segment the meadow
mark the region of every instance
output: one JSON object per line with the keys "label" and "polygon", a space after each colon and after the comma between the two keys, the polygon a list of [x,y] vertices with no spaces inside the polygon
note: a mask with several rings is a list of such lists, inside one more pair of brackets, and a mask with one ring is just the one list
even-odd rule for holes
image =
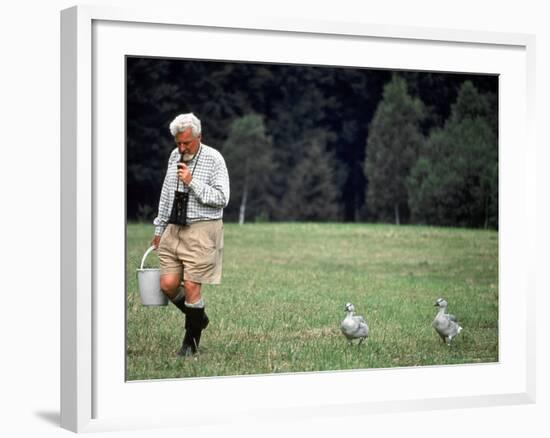
{"label": "meadow", "polygon": [[[191,359],[176,356],[183,336],[183,316],[175,306],[147,307],[141,305],[135,272],[152,237],[153,229],[150,224],[129,223],[127,227],[127,380],[132,380],[281,373],[498,362],[498,232],[487,230],[368,224],[278,223],[224,224],[225,240],[222,285],[203,285],[203,293],[211,323],[202,335],[200,354]],[[449,312],[456,315],[464,329],[450,347],[444,345],[431,325],[436,312],[433,304],[438,297],[445,297],[449,303]],[[347,301],[353,303],[357,312],[367,319],[370,330],[369,339],[360,346],[349,345],[339,328]],[[147,267],[158,267],[156,256],[151,255],[147,261]]]}

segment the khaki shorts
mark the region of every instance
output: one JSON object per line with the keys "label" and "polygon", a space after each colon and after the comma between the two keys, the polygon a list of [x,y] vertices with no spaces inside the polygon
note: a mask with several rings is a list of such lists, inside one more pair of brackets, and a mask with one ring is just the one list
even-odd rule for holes
{"label": "khaki shorts", "polygon": [[186,226],[181,226],[169,224],[162,235],[157,252],[160,262],[161,274],[176,273],[183,274],[183,279],[198,283],[217,284],[221,283],[223,248],[224,244],[223,233],[223,221],[219,220],[204,221],[196,222]]}

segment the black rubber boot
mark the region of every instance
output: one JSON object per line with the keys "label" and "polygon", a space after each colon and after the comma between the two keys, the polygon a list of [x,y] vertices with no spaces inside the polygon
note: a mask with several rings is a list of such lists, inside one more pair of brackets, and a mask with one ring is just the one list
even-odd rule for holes
{"label": "black rubber boot", "polygon": [[185,304],[185,299],[180,299],[180,300],[176,302],[172,301],[172,302],[183,314],[187,315],[187,311],[188,307]]}
{"label": "black rubber boot", "polygon": [[[182,299],[177,302],[172,301],[172,302],[181,312],[187,316],[188,315],[188,310],[190,309],[189,307],[185,305],[185,301],[186,300]],[[202,324],[202,329],[204,329],[208,326],[209,322],[209,320],[205,312],[203,312]],[[186,318],[186,329],[187,327],[187,317]],[[202,310],[204,311],[204,307]]]}
{"label": "black rubber boot", "polygon": [[182,345],[179,351],[178,352],[178,356],[186,357],[193,356],[196,352],[197,350],[191,337],[189,330],[186,330]]}
{"label": "black rubber boot", "polygon": [[198,351],[202,330],[206,328],[209,322],[209,320],[205,313],[204,308],[192,308],[186,306],[186,317],[185,328],[186,330],[180,351],[179,350],[178,355],[187,357],[195,355]]}

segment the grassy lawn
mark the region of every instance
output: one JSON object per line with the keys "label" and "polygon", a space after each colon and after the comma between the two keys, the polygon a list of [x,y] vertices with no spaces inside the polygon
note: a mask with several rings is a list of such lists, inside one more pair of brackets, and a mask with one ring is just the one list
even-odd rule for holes
{"label": "grassy lawn", "polygon": [[[128,224],[127,296],[127,380],[256,374],[489,362],[498,361],[498,233],[494,231],[426,227],[361,224],[246,224],[242,226],[225,223],[224,269],[222,285],[202,287],[211,323],[201,337],[201,353],[196,358],[184,359],[176,356],[183,334],[183,316],[175,306],[147,307],[141,306],[135,272],[152,237],[153,229],[149,224]],[[449,303],[449,312],[456,315],[464,329],[450,347],[445,346],[431,326],[435,314],[434,301],[439,297],[445,297]],[[369,339],[360,346],[349,346],[339,328],[346,302],[353,302],[358,314],[364,315],[370,327]],[[157,266],[156,256],[150,255],[147,266]]]}

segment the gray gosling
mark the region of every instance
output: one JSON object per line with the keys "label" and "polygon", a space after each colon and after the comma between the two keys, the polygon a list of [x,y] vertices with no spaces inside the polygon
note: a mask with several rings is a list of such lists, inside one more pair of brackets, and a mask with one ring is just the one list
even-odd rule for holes
{"label": "gray gosling", "polygon": [[459,324],[457,318],[453,315],[447,313],[448,302],[442,298],[438,298],[435,303],[434,306],[438,307],[438,312],[432,323],[433,327],[446,345],[450,346],[452,339],[458,335],[462,331],[462,327]]}
{"label": "gray gosling", "polygon": [[340,327],[342,332],[347,339],[350,345],[353,340],[359,339],[358,346],[368,337],[369,329],[366,320],[362,317],[364,316],[354,315],[355,309],[352,303],[347,303],[345,306],[346,316],[341,323]]}

